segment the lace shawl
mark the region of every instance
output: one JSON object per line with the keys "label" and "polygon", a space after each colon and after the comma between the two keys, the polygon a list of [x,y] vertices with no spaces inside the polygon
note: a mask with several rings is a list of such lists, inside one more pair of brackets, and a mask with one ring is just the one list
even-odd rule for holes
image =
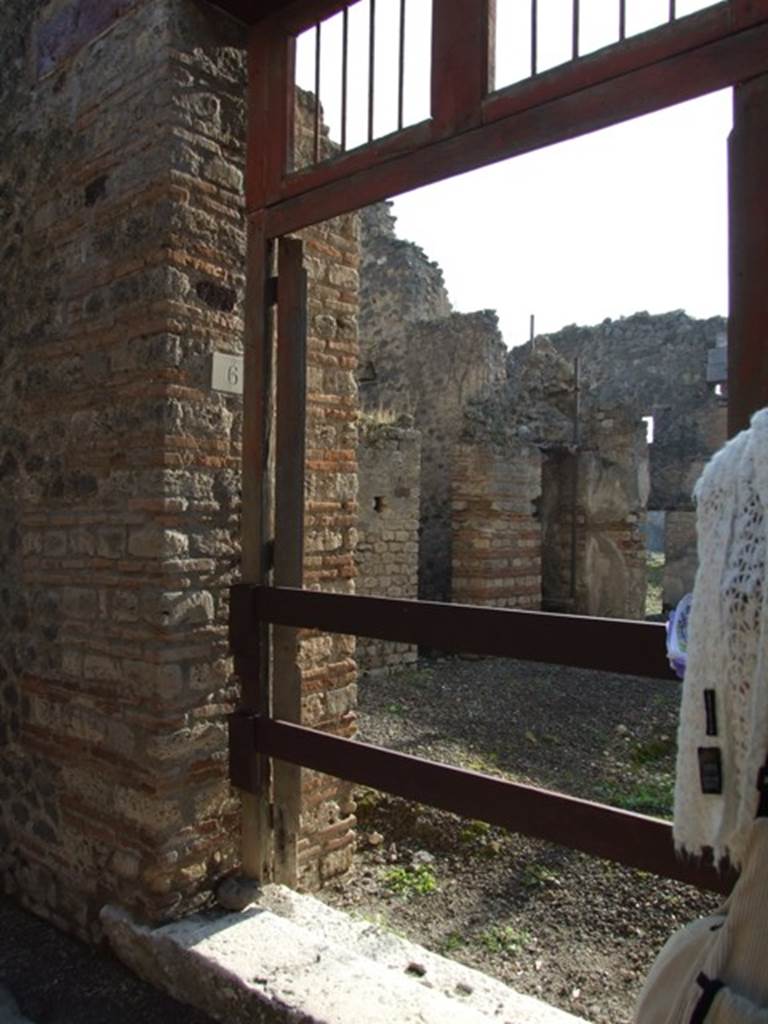
{"label": "lace shawl", "polygon": [[[739,434],[713,457],[696,486],[699,563],[694,588],[689,628],[688,661],[683,687],[679,729],[674,814],[675,846],[694,854],[710,846],[717,860],[727,854],[735,865],[740,865],[758,802],[757,777],[768,756],[768,680],[766,676],[768,633],[768,607],[765,583],[768,482],[768,408],[754,414],[750,429]],[[699,748],[719,748],[722,793],[702,792]],[[709,715],[704,693],[711,690]]]}

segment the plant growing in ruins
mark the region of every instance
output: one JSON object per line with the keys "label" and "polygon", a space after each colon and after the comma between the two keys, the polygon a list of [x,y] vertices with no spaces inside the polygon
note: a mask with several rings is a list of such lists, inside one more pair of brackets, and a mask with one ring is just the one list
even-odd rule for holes
{"label": "plant growing in ruins", "polygon": [[501,955],[514,956],[521,952],[530,942],[530,937],[527,932],[515,928],[511,925],[497,925],[482,932],[480,936],[481,942],[489,952]]}
{"label": "plant growing in ruins", "polygon": [[428,895],[437,890],[437,879],[432,869],[427,865],[419,865],[411,868],[405,867],[395,867],[386,872],[385,879],[386,885],[395,894],[407,898],[417,895]]}

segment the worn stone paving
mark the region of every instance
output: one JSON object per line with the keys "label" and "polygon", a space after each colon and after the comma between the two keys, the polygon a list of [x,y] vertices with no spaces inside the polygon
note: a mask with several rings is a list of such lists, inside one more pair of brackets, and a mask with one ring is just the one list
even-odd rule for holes
{"label": "worn stone paving", "polygon": [[137,1021],[168,1024],[215,1024],[208,1016],[172,999],[135,976],[105,949],[89,946],[20,908],[8,898],[0,898],[0,1024],[105,1024],[133,1024]]}

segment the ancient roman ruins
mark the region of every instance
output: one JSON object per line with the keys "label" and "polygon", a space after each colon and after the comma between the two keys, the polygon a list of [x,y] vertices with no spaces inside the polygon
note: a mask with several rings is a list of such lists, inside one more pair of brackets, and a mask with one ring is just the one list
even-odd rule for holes
{"label": "ancient roman ruins", "polygon": [[[241,575],[243,410],[237,361],[219,362],[242,353],[246,313],[263,298],[246,292],[246,25],[202,0],[5,0],[0,11],[0,401],[3,411],[0,439],[0,867],[5,887],[35,912],[92,941],[100,936],[99,909],[115,902],[150,923],[181,916],[209,902],[215,883],[239,868],[241,800],[229,781],[227,719],[239,696],[228,636],[229,588]],[[637,619],[645,615],[647,511],[665,513],[666,601],[672,605],[691,582],[693,545],[691,487],[703,462],[726,435],[726,409],[711,366],[725,345],[726,321],[638,313],[591,327],[571,327],[508,349],[493,311],[455,312],[438,267],[413,243],[399,238],[381,188],[358,211],[308,218],[300,231],[308,280],[303,585],[309,589]],[[415,659],[417,645],[316,630],[300,633],[291,667],[300,723],[342,739],[354,736],[358,670],[382,670]],[[278,784],[294,786],[277,877],[310,890],[347,871],[354,852],[352,783],[298,766]],[[298,146],[313,147],[314,100],[298,95]],[[436,95],[450,95],[448,76],[436,73]],[[647,445],[645,417],[653,417],[655,440]],[[736,80],[728,63],[720,86]],[[746,33],[764,29],[757,14]]]}

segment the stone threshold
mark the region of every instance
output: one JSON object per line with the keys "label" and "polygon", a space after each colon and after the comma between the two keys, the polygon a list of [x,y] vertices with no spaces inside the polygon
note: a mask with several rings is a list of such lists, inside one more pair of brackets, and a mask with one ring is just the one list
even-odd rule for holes
{"label": "stone threshold", "polygon": [[262,887],[255,901],[242,911],[201,913],[163,926],[149,927],[136,923],[126,911],[112,905],[103,908],[101,918],[113,950],[132,970],[165,992],[227,1024],[279,1024],[447,1024],[585,1024],[584,1020],[522,993],[476,970],[447,959],[369,922],[357,920],[314,899],[280,885]]}

